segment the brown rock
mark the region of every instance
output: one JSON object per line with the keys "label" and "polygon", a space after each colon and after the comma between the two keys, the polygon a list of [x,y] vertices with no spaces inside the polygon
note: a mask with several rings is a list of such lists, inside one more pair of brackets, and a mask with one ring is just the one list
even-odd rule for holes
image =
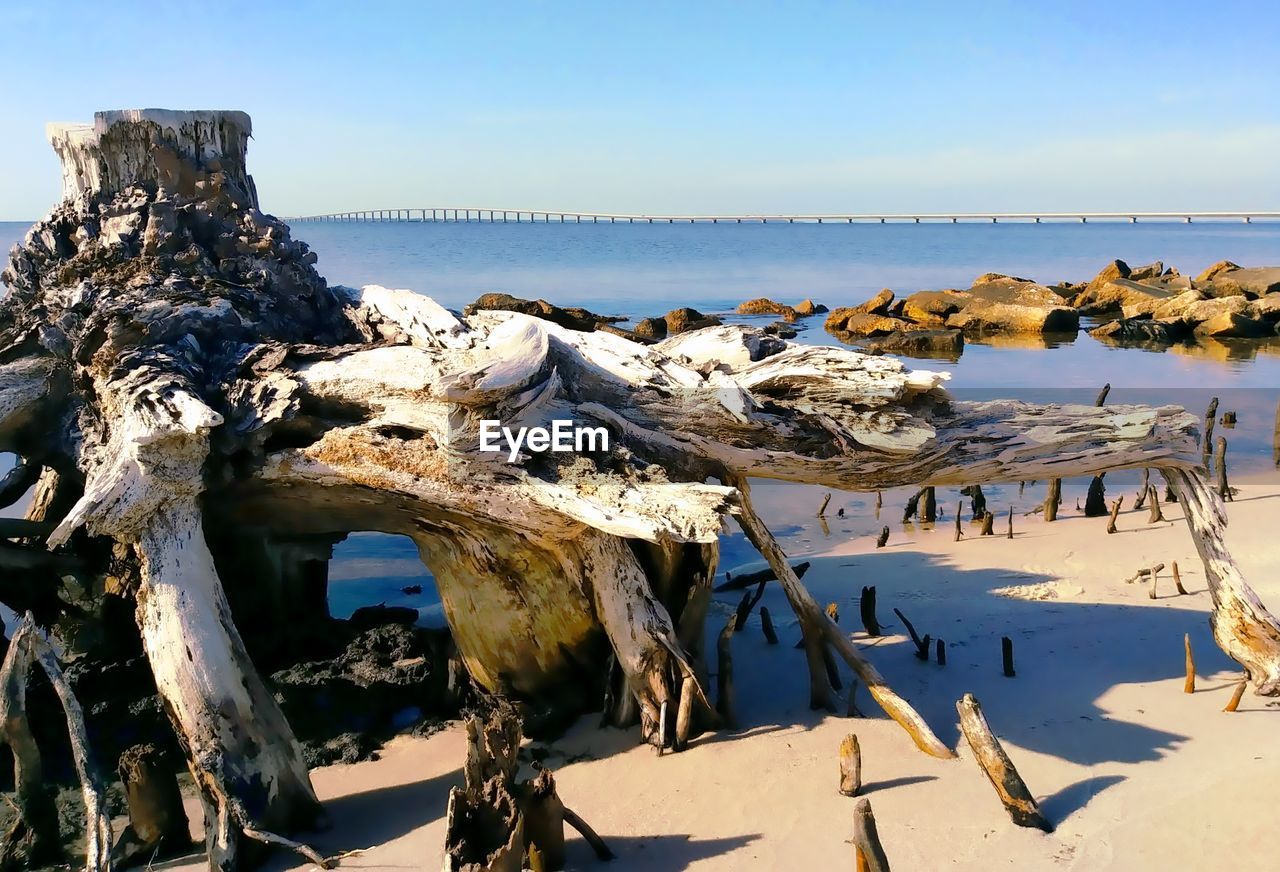
{"label": "brown rock", "polygon": [[902,302],[901,313],[902,317],[922,325],[940,327],[944,325],[947,317],[961,309],[971,299],[967,293],[953,290],[920,291],[905,298]]}
{"label": "brown rock", "polygon": [[852,311],[865,313],[882,315],[887,313],[895,298],[894,292],[887,287],[878,292],[872,297],[859,305],[851,307]]}
{"label": "brown rock", "polygon": [[1046,286],[1013,278],[1000,277],[970,288],[968,301],[960,310],[946,319],[946,326],[976,333],[1030,333],[1073,332],[1079,328],[1079,314],[1073,309],[1062,304],[1062,299]]}
{"label": "brown rock", "polygon": [[845,336],[864,337],[885,335],[897,331],[911,329],[911,325],[904,321],[893,317],[866,313],[853,308],[840,308],[829,316],[824,327],[827,331],[841,338]]}
{"label": "brown rock", "polygon": [[1203,271],[1195,280],[1196,284],[1210,282],[1220,274],[1232,270],[1237,270],[1241,268],[1239,265],[1227,260],[1222,260],[1212,265]]}
{"label": "brown rock", "polygon": [[1273,321],[1280,320],[1280,292],[1273,292],[1259,298],[1252,303],[1250,308],[1252,316],[1262,320]]}
{"label": "brown rock", "polygon": [[863,343],[863,347],[874,352],[900,354],[913,357],[940,358],[951,360],[958,359],[964,348],[963,333],[959,330],[900,330],[881,336],[872,338]]}
{"label": "brown rock", "polygon": [[633,332],[640,336],[647,338],[660,340],[666,337],[667,333],[667,322],[661,318],[644,318],[635,325]]}
{"label": "brown rock", "polygon": [[1091,286],[1075,299],[1074,304],[1080,314],[1097,316],[1112,314],[1123,310],[1127,318],[1138,314],[1149,314],[1161,301],[1175,297],[1175,292],[1154,284],[1143,284],[1131,279],[1115,279],[1100,286]]}
{"label": "brown rock", "polygon": [[681,307],[670,311],[664,316],[667,327],[668,335],[675,334],[710,326],[720,325],[720,319],[714,316],[709,316],[689,307]]}
{"label": "brown rock", "polygon": [[744,302],[737,307],[736,312],[742,315],[773,315],[780,316],[789,321],[793,321],[799,316],[797,311],[791,306],[779,303],[769,299],[761,297]]}
{"label": "brown rock", "polygon": [[535,300],[527,300],[503,293],[494,292],[481,295],[476,301],[466,307],[464,311],[469,314],[482,310],[513,311],[544,319],[570,329],[591,332],[599,326],[619,322],[627,319],[617,317],[600,315],[579,307],[560,307],[541,299]]}
{"label": "brown rock", "polygon": [[1131,268],[1129,274],[1126,278],[1136,282],[1154,279],[1161,277],[1164,273],[1164,267],[1163,263],[1159,261],[1154,262],[1143,266]]}
{"label": "brown rock", "polygon": [[1179,320],[1160,320],[1148,318],[1123,318],[1107,322],[1088,332],[1095,338],[1106,340],[1161,343],[1170,344],[1183,340],[1190,335],[1189,325]]}
{"label": "brown rock", "polygon": [[1216,295],[1228,294],[1241,295],[1254,298],[1280,291],[1280,267],[1254,267],[1252,268],[1241,268],[1220,272],[1210,281]]}
{"label": "brown rock", "polygon": [[810,299],[806,299],[795,307],[796,313],[802,317],[813,316],[811,315],[826,313],[829,311],[825,305],[816,303]]}
{"label": "brown rock", "polygon": [[1180,316],[1193,323],[1198,324],[1218,318],[1223,315],[1237,315],[1248,318],[1250,314],[1250,302],[1242,296],[1229,296],[1198,301],[1193,303],[1184,309]]}
{"label": "brown rock", "polygon": [[980,275],[975,279],[973,284],[976,286],[991,283],[1005,282],[1020,283],[1034,283],[1032,280],[993,272],[989,272]]}
{"label": "brown rock", "polygon": [[1274,335],[1276,330],[1269,324],[1234,312],[1224,312],[1197,325],[1194,332],[1198,335],[1219,338],[1259,338]]}
{"label": "brown rock", "polygon": [[1117,278],[1128,278],[1130,273],[1128,265],[1123,261],[1116,259],[1102,269],[1095,278],[1090,281],[1087,287],[1091,289],[1095,287],[1100,287]]}

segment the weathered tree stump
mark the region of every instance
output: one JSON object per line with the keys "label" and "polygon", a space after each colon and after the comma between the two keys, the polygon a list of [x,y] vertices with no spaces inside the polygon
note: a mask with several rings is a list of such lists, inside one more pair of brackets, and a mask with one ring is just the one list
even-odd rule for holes
{"label": "weathered tree stump", "polygon": [[856,735],[851,733],[842,740],[839,750],[839,770],[840,776],[839,791],[842,795],[852,797],[857,795],[862,786],[861,769],[861,760],[859,743]]}
{"label": "weathered tree stump", "polygon": [[760,581],[754,594],[749,592],[744,595],[736,611],[734,627],[734,632],[741,632],[745,627],[750,614],[763,595],[765,590],[766,582]]}
{"label": "weathered tree stump", "polygon": [[1016,677],[1016,672],[1014,666],[1013,643],[1011,638],[1006,636],[1001,638],[1002,666],[1002,672],[1005,677]]}
{"label": "weathered tree stump", "polygon": [[1218,494],[1220,498],[1226,501],[1233,501],[1232,491],[1229,485],[1227,475],[1226,457],[1227,443],[1225,437],[1220,436],[1217,440],[1215,459],[1215,466]]}
{"label": "weathered tree stump", "polygon": [[922,497],[921,520],[925,523],[935,523],[938,519],[938,509],[936,497],[936,488],[932,486],[928,486],[922,490]]}
{"label": "weathered tree stump", "polygon": [[890,529],[887,525],[882,527],[882,529],[876,540],[876,548],[881,548],[885,547],[888,541],[890,533]]}
{"label": "weathered tree stump", "polygon": [[1213,447],[1213,439],[1216,414],[1219,403],[1218,397],[1212,397],[1205,414],[1203,434],[1201,439],[1202,451],[1202,464],[1207,471],[1209,462]]}
{"label": "weathered tree stump", "polygon": [[1095,407],[1102,407],[1105,403],[1111,387],[1110,383],[1106,383],[1100,391],[1095,400]]}
{"label": "weathered tree stump", "polygon": [[1009,540],[1014,538],[1013,520],[1014,516],[1014,509],[1011,505],[1009,509],[1007,532],[1006,536]]}
{"label": "weathered tree stump", "polygon": [[455,787],[450,790],[446,818],[444,872],[522,872],[525,854],[523,817],[504,780],[496,776],[476,791]]}
{"label": "weathered tree stump", "polygon": [[831,493],[829,492],[824,495],[820,506],[815,516],[819,518],[825,517],[825,511],[831,499]]}
{"label": "weathered tree stump", "polygon": [[1061,503],[1061,478],[1051,478],[1048,484],[1048,491],[1043,506],[1044,521],[1049,522],[1056,520],[1058,509]]}
{"label": "weathered tree stump", "polygon": [[940,638],[936,640],[936,662],[941,666],[946,666],[946,646],[943,639]]}
{"label": "weathered tree stump", "polygon": [[992,784],[1014,823],[1020,826],[1040,829],[1052,833],[1053,827],[1041,812],[1036,802],[999,741],[989,728],[979,703],[971,694],[966,694],[957,704],[962,731],[980,766]]}
{"label": "weathered tree stump", "polygon": [[159,749],[149,743],[130,747],[119,757],[118,770],[125,795],[129,822],[112,849],[112,861],[122,868],[139,863],[165,859],[187,853],[192,847],[187,816],[176,777]]}
{"label": "weathered tree stump", "polygon": [[980,532],[980,536],[994,536],[994,514],[986,510],[981,520],[982,524]]}
{"label": "weathered tree stump", "polygon": [[853,842],[855,850],[855,867],[858,872],[890,872],[890,867],[885,852],[881,843],[870,803],[866,797],[859,797],[855,803],[853,815]]}
{"label": "weathered tree stump", "polygon": [[1150,509],[1148,523],[1158,523],[1164,521],[1160,500],[1158,494],[1154,485],[1150,485]]}
{"label": "weathered tree stump", "polygon": [[1188,595],[1188,591],[1183,587],[1177,561],[1173,561],[1171,567],[1175,587],[1179,595]]}
{"label": "weathered tree stump", "polygon": [[717,638],[717,688],[716,709],[724,725],[731,729],[737,725],[735,699],[733,685],[732,640],[735,620],[731,617]]}
{"label": "weathered tree stump", "polygon": [[564,805],[557,793],[554,778],[550,770],[542,769],[532,780],[523,786],[522,808],[523,812],[523,836],[527,851],[531,856],[536,850],[542,866],[548,872],[565,869],[565,829]]}
{"label": "weathered tree stump", "polygon": [[1227,704],[1222,711],[1226,712],[1235,712],[1238,708],[1248,684],[1247,679],[1242,679],[1235,687],[1231,697]]}
{"label": "weathered tree stump", "polygon": [[963,502],[962,501],[957,504],[957,511],[955,517],[954,541],[958,542],[963,538],[962,521],[961,513],[963,506]]}
{"label": "weathered tree stump", "polygon": [[1158,598],[1157,588],[1158,584],[1158,579],[1159,565],[1152,567],[1150,571],[1150,579],[1149,598],[1153,600]]}
{"label": "weathered tree stump", "polygon": [[1144,467],[1142,471],[1142,476],[1135,498],[1134,506],[1135,510],[1141,510],[1145,505],[1148,498],[1151,494],[1149,493],[1150,487],[1150,472],[1149,468]]}
{"label": "weathered tree stump", "polygon": [[[759,584],[778,580],[772,568],[767,567],[760,570],[735,576],[726,573],[726,581],[713,588],[714,592],[718,593],[745,590],[759,585]],[[797,578],[803,578],[810,567],[810,561],[804,561],[793,564],[792,569]]]}

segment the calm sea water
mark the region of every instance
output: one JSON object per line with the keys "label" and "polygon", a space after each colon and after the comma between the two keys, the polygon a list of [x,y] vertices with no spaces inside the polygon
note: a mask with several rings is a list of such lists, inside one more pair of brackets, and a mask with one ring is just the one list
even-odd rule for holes
{"label": "calm sea water", "polygon": [[[858,303],[883,286],[905,294],[924,288],[967,287],[979,273],[994,271],[1050,282],[1087,280],[1114,257],[1134,265],[1159,260],[1192,275],[1221,258],[1248,265],[1280,264],[1280,223],[1121,224],[1096,222],[1088,224],[663,225],[430,223],[298,224],[293,232],[317,250],[321,272],[332,282],[355,286],[372,283],[415,289],[454,309],[491,290],[635,318],[660,314],[681,304],[725,314],[743,300],[762,295],[793,303],[809,297],[831,307]],[[1044,401],[1091,402],[1101,384],[1112,383],[1110,402],[1175,403],[1200,414],[1212,395],[1241,416],[1239,426],[1227,432],[1235,480],[1275,477],[1270,439],[1280,390],[1280,342],[1210,342],[1157,350],[1112,347],[1081,334],[1066,341],[1020,340],[968,345],[959,361],[911,360],[912,367],[949,371],[952,391],[966,398],[1007,396]],[[359,533],[339,547],[331,584],[333,613],[343,616],[359,605],[381,602],[419,606],[427,623],[441,621],[437,603],[411,542],[398,538]],[[880,525],[866,497],[838,496],[830,511],[843,504],[849,516],[825,536],[814,531],[811,516],[819,497],[809,487],[771,486],[765,512],[793,555],[822,550],[836,537],[862,534]],[[721,540],[727,569],[756,557],[740,534]],[[988,492],[988,500],[1033,505],[1044,497],[1031,486],[1021,495],[1006,487]],[[800,342],[831,343],[818,318],[801,327]],[[7,248],[27,229],[25,223],[0,223],[0,244]],[[1086,483],[1073,482],[1065,489],[1067,506]],[[1107,483],[1126,488],[1133,476],[1115,475]],[[424,583],[424,594],[405,594],[400,588]],[[897,495],[885,494],[885,506],[901,503]]]}

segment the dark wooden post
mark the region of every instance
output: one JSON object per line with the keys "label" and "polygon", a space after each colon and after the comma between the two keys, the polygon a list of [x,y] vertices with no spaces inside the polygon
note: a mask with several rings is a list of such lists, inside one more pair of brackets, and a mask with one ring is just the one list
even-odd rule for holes
{"label": "dark wooden post", "polygon": [[1043,514],[1046,521],[1051,522],[1056,520],[1058,508],[1061,502],[1061,479],[1056,478],[1049,480],[1048,491],[1044,504]]}
{"label": "dark wooden post", "polygon": [[1215,463],[1219,496],[1225,501],[1233,501],[1231,490],[1228,483],[1226,461],[1226,455],[1227,445],[1225,437],[1220,436],[1217,440],[1217,447]]}
{"label": "dark wooden post", "polygon": [[1006,636],[1001,638],[1002,660],[1002,667],[1004,676],[1009,677],[1015,677],[1016,673],[1014,666],[1013,645],[1012,639]]}

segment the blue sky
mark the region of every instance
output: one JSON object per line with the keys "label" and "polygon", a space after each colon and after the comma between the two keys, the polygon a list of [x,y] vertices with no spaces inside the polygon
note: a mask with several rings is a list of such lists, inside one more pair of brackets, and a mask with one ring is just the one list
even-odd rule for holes
{"label": "blue sky", "polygon": [[5,122],[0,140],[0,219],[31,219],[46,211],[59,194],[56,162],[42,135],[47,120],[87,120],[97,108],[243,108],[255,119],[250,161],[266,210],[280,214],[433,205],[610,211],[717,212],[1280,208],[1280,7],[1272,2],[1160,3],[462,3],[20,2],[0,0],[0,86]]}

